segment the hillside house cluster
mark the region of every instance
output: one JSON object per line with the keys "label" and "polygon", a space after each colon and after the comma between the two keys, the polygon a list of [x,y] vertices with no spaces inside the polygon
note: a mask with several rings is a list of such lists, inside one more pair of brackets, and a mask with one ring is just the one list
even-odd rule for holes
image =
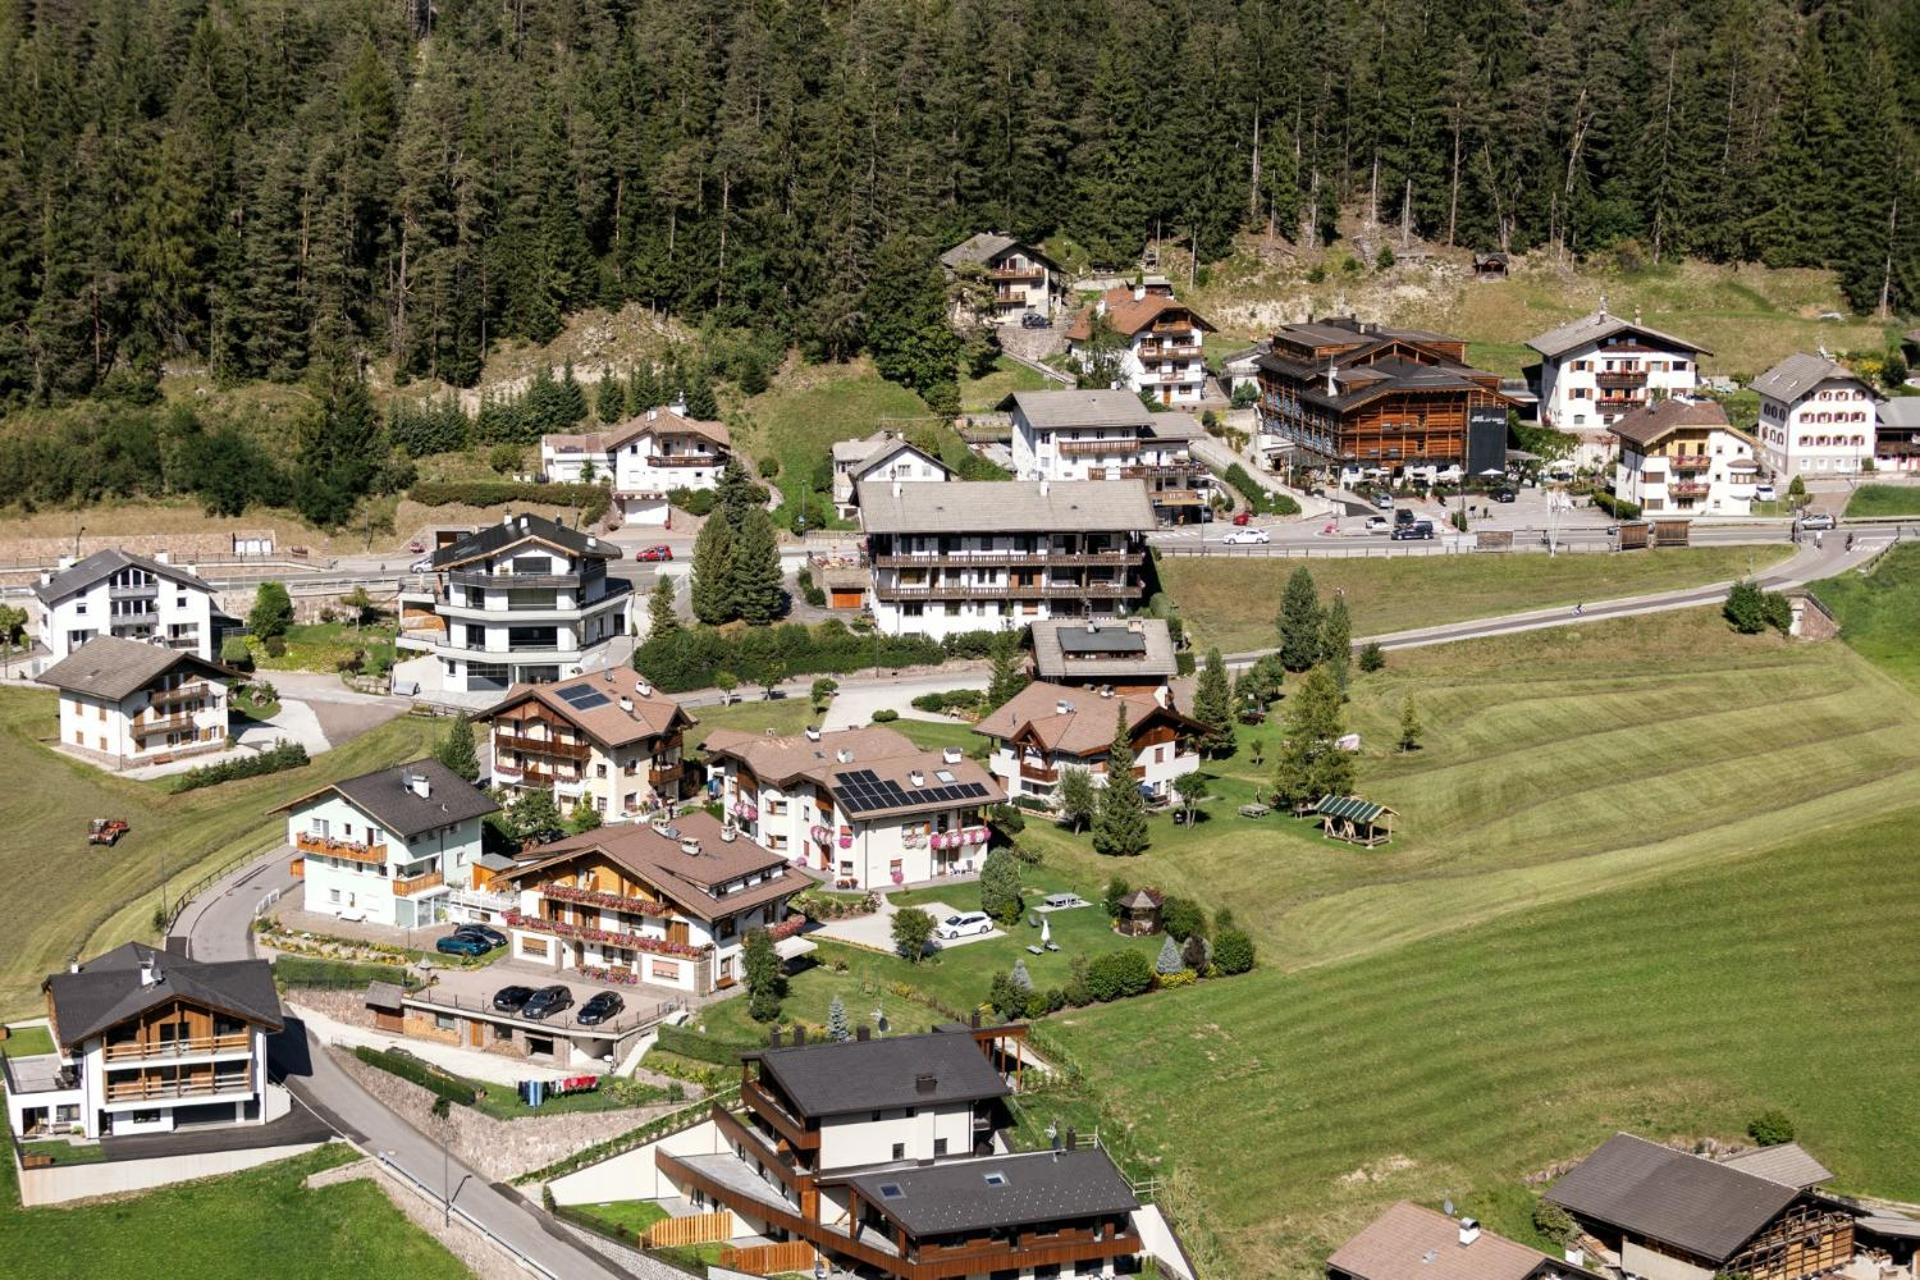
{"label": "hillside house cluster", "polygon": [[1069,283],[1065,272],[1041,251],[1017,238],[998,233],[983,231],[942,253],[939,261],[950,277],[968,271],[977,271],[992,289],[991,323],[1000,325],[1021,323],[1030,315],[1051,324],[1064,306]]}
{"label": "hillside house cluster", "polygon": [[1618,443],[1613,490],[1620,499],[1637,504],[1648,516],[1749,515],[1761,467],[1755,437],[1729,425],[1724,408],[1718,402],[1674,397],[1637,408],[1615,421],[1608,429]]}
{"label": "hillside house cluster", "polygon": [[544,435],[541,440],[542,471],[549,483],[611,483],[613,504],[623,524],[631,526],[666,526],[670,521],[669,494],[677,490],[712,490],[731,455],[730,433],[724,424],[690,417],[683,400],[669,407],[654,408],[594,433]]}
{"label": "hillside house cluster", "polygon": [[1712,353],[1693,343],[1641,323],[1637,315],[1631,320],[1609,314],[1604,301],[1596,311],[1531,338],[1526,344],[1542,358],[1525,371],[1529,387],[1539,399],[1538,422],[1576,437],[1575,466],[1602,467],[1612,460],[1614,446],[1607,430],[1627,415],[1665,398],[1690,396],[1699,386],[1699,357]]}
{"label": "hillside house cluster", "polygon": [[1161,277],[1109,289],[1076,316],[1067,332],[1069,354],[1087,371],[1104,355],[1103,344],[1115,343],[1119,361],[1119,379],[1114,388],[1170,406],[1199,403],[1205,396],[1207,373],[1204,354],[1205,335],[1216,327],[1174,296],[1172,287]]}
{"label": "hillside house cluster", "polygon": [[1157,524],[1167,525],[1198,522],[1205,509],[1213,478],[1193,453],[1193,443],[1205,434],[1197,421],[1187,414],[1151,411],[1134,395],[1118,390],[1019,391],[1006,400],[1012,424],[1011,448],[1017,479],[1031,481],[1139,480],[1145,485]]}
{"label": "hillside house cluster", "polygon": [[55,571],[43,573],[31,590],[39,612],[36,634],[47,665],[60,661],[95,637],[150,641],[211,661],[217,657],[222,634],[240,625],[221,612],[214,588],[186,568],[174,565],[165,551],[149,557],[109,548],[81,559],[61,558]]}
{"label": "hillside house cluster", "polygon": [[834,442],[831,451],[833,474],[833,500],[841,517],[851,519],[857,517],[859,485],[866,480],[900,483],[938,483],[953,479],[953,471],[942,461],[892,432],[883,430],[864,438]]}
{"label": "hillside house cluster", "polygon": [[689,793],[691,780],[683,751],[684,731],[696,722],[675,700],[658,694],[642,677],[608,670],[556,683],[516,685],[506,697],[473,718],[488,728],[494,782],[516,797],[537,791],[548,792],[562,814],[584,805],[609,822],[638,820],[677,803]]}
{"label": "hillside house cluster", "polygon": [[1122,720],[1134,758],[1129,781],[1154,803],[1171,800],[1173,780],[1199,768],[1198,740],[1205,728],[1178,711],[1165,684],[1143,692],[1116,693],[1109,685],[1095,689],[1035,681],[978,721],[975,729],[995,743],[988,767],[1010,798],[1026,797],[1052,804],[1066,770],[1083,769],[1096,787],[1114,784],[1107,764]]}

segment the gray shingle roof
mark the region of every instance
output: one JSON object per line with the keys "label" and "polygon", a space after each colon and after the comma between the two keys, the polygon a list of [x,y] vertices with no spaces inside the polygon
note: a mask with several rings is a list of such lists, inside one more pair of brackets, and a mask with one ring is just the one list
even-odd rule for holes
{"label": "gray shingle roof", "polygon": [[1596,311],[1535,336],[1525,344],[1550,360],[1590,342],[1599,342],[1622,333],[1635,334],[1670,348],[1704,354],[1713,354],[1706,349],[1688,341],[1648,326],[1600,311]]}
{"label": "gray shingle roof", "polygon": [[[81,964],[76,972],[50,974],[45,983],[62,1047],[68,1048],[159,1005],[182,999],[278,1032],[282,1025],[281,1011],[269,964],[264,959],[205,963],[131,941]],[[141,963],[152,960],[158,979],[150,985],[141,984]]]}
{"label": "gray shingle roof", "polygon": [[[864,1041],[830,1042],[758,1051],[754,1056],[804,1117],[822,1117],[876,1110],[974,1101],[1006,1096],[1012,1092],[969,1033],[937,1032]],[[920,1089],[921,1076],[932,1077],[931,1089]]]}
{"label": "gray shingle roof", "polygon": [[1141,1205],[1105,1150],[1089,1148],[1057,1152],[1038,1152],[960,1160],[870,1172],[848,1180],[861,1191],[862,1198],[918,1237],[1067,1221],[1103,1215],[1130,1213]]}
{"label": "gray shingle roof", "polygon": [[1753,390],[1778,401],[1791,403],[1822,382],[1831,379],[1842,379],[1858,382],[1863,381],[1845,366],[1823,355],[1796,353],[1786,358],[1755,379],[1751,384]]}
{"label": "gray shingle roof", "polygon": [[1150,530],[1156,523],[1143,480],[1026,482],[980,481],[900,486],[898,496],[886,480],[862,480],[858,488],[863,528],[868,533],[886,533],[1113,532]]}
{"label": "gray shingle roof", "polygon": [[1806,1188],[1831,1180],[1835,1175],[1797,1143],[1790,1142],[1757,1149],[1724,1159],[1721,1163],[1727,1167],[1790,1186]]}
{"label": "gray shingle roof", "polygon": [[1041,619],[1031,623],[1035,668],[1040,678],[1048,682],[1066,679],[1092,680],[1165,679],[1176,675],[1178,663],[1166,620],[1141,618],[1118,623],[1092,623],[1079,619]]}
{"label": "gray shingle roof", "polygon": [[535,514],[521,513],[484,527],[462,539],[433,553],[432,564],[437,570],[492,555],[522,542],[539,539],[572,555],[619,560],[623,554],[620,548],[609,542]]}
{"label": "gray shingle roof", "polygon": [[84,590],[122,568],[136,567],[179,584],[211,593],[214,589],[203,580],[184,569],[114,548],[93,553],[51,577],[47,583],[34,585],[34,593],[41,601],[50,603]]}
{"label": "gray shingle roof", "polygon": [[984,264],[1011,248],[1019,248],[1028,256],[1056,272],[1060,270],[1058,266],[1032,245],[1012,237],[994,233],[978,233],[939,255],[941,264],[951,269],[968,262]]}
{"label": "gray shingle roof", "polygon": [[1876,416],[1880,427],[1898,430],[1920,430],[1920,396],[1891,396],[1877,406]]}
{"label": "gray shingle roof", "polygon": [[1127,426],[1148,427],[1155,416],[1134,393],[1120,390],[1017,391],[1008,398],[1035,427],[1042,429]]}
{"label": "gray shingle roof", "polygon": [[192,652],[170,649],[164,645],[113,636],[94,636],[75,651],[36,677],[36,682],[67,691],[118,702],[176,668],[190,667],[204,674],[224,680],[241,680],[240,673],[202,659]]}
{"label": "gray shingle roof", "polygon": [[1553,1184],[1545,1197],[1580,1217],[1603,1223],[1716,1263],[1727,1260],[1797,1197],[1799,1189],[1624,1133],[1616,1135]]}
{"label": "gray shingle roof", "polygon": [[[399,837],[407,839],[426,831],[495,812],[501,807],[487,795],[435,759],[430,757],[336,782],[284,804],[272,812],[290,811],[328,792],[337,793]],[[429,794],[422,798],[405,784],[409,775],[425,776]]]}

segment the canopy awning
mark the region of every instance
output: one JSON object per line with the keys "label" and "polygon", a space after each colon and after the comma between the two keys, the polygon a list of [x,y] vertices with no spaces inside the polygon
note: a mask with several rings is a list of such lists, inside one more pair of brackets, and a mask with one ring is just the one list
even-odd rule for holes
{"label": "canopy awning", "polygon": [[817,944],[806,937],[796,935],[778,940],[774,947],[777,957],[783,961],[791,961],[817,951]]}
{"label": "canopy awning", "polygon": [[1315,813],[1361,823],[1372,823],[1383,814],[1390,815],[1394,812],[1386,806],[1366,801],[1360,797],[1327,795],[1322,797],[1315,806]]}

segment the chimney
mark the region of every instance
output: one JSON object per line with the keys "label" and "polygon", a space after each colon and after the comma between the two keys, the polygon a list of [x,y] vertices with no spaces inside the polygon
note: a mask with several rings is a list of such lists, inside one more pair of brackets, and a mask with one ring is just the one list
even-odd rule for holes
{"label": "chimney", "polygon": [[50,584],[52,573],[48,571],[42,571],[39,575],[39,583],[43,586]]}
{"label": "chimney", "polygon": [[843,748],[835,752],[836,761],[841,764],[849,764],[853,762],[853,752],[849,749]]}
{"label": "chimney", "polygon": [[1155,701],[1164,709],[1171,709],[1172,703],[1170,687],[1163,684],[1156,688],[1154,694]]}
{"label": "chimney", "polygon": [[670,406],[671,411],[684,417],[687,411],[687,403],[684,392],[677,392],[674,400]]}
{"label": "chimney", "polygon": [[680,842],[681,852],[690,856],[697,856],[701,849],[701,843],[698,837],[685,837]]}
{"label": "chimney", "polygon": [[56,571],[63,572],[73,567],[76,562],[74,556],[63,555],[57,558],[56,567]]}
{"label": "chimney", "polygon": [[635,692],[639,698],[648,699],[653,696],[653,687],[645,680],[643,679],[636,682],[635,687]]}
{"label": "chimney", "polygon": [[1142,301],[1147,295],[1147,288],[1143,280],[1134,286],[1132,295],[1135,301]]}
{"label": "chimney", "polygon": [[779,1027],[770,1029],[769,1038],[769,1046],[776,1049],[782,1047],[782,1034]]}
{"label": "chimney", "polygon": [[591,549],[597,548],[597,537],[590,535],[587,541],[587,546]]}
{"label": "chimney", "polygon": [[1056,714],[1064,715],[1072,713],[1074,709],[1074,705],[1071,701],[1064,699],[1056,700]]}
{"label": "chimney", "polygon": [[1598,311],[1597,313],[1600,318],[1605,319],[1608,315],[1608,306],[1606,294],[1602,293],[1599,299]]}
{"label": "chimney", "polygon": [[80,972],[80,965],[77,959],[69,961],[69,973],[76,973]]}
{"label": "chimney", "polygon": [[943,749],[942,758],[945,764],[952,765],[960,763],[964,757],[962,750],[957,747],[950,746]]}
{"label": "chimney", "polygon": [[1479,1223],[1472,1217],[1462,1217],[1459,1221],[1459,1242],[1462,1247],[1471,1246],[1479,1237],[1481,1232]]}
{"label": "chimney", "polygon": [[648,421],[654,421],[657,417],[658,409],[656,407],[647,409],[646,417]]}
{"label": "chimney", "polygon": [[922,1072],[915,1077],[915,1085],[916,1093],[924,1095],[935,1093],[937,1086],[937,1078],[934,1074]]}
{"label": "chimney", "polygon": [[1039,495],[1044,498],[1050,495],[1050,481],[1044,478],[1039,481]]}
{"label": "chimney", "polygon": [[504,526],[511,527],[515,522],[515,518],[510,512],[504,516],[502,522]]}
{"label": "chimney", "polygon": [[160,550],[153,554],[152,559],[157,563],[163,565],[171,565],[170,551],[164,550]]}
{"label": "chimney", "polygon": [[921,788],[925,786],[925,774],[918,770],[913,770],[909,772],[909,782],[912,787],[917,788]]}
{"label": "chimney", "polygon": [[868,1025],[862,1023],[857,1026],[855,1036],[857,1042],[868,1042],[871,1037],[871,1031]]}
{"label": "chimney", "polygon": [[1110,699],[1114,697],[1114,688],[1110,685],[1102,685],[1099,691],[1099,696],[1103,699]]}
{"label": "chimney", "polygon": [[429,780],[423,772],[407,775],[406,783],[409,790],[415,795],[423,799],[430,799],[431,789]]}
{"label": "chimney", "polygon": [[634,713],[635,704],[631,698],[623,697],[619,700],[620,709],[630,715]]}
{"label": "chimney", "polygon": [[154,986],[159,983],[163,976],[156,966],[152,956],[141,959],[139,969],[142,988]]}
{"label": "chimney", "polygon": [[808,741],[818,743],[821,739],[821,732],[819,728],[815,726],[807,726],[804,730],[805,736]]}
{"label": "chimney", "polygon": [[794,1035],[793,1042],[796,1047],[804,1046],[806,1042],[806,1029],[804,1024],[796,1024],[794,1031]]}
{"label": "chimney", "polygon": [[1326,395],[1335,397],[1338,393],[1334,362],[1330,356],[1326,372]]}

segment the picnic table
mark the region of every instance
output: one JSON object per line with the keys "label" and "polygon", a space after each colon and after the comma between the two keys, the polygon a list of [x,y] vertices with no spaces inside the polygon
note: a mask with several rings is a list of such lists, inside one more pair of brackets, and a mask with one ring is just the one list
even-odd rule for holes
{"label": "picnic table", "polygon": [[1257,802],[1243,805],[1239,807],[1238,812],[1240,816],[1251,819],[1257,819],[1265,816],[1272,811],[1269,806]]}

